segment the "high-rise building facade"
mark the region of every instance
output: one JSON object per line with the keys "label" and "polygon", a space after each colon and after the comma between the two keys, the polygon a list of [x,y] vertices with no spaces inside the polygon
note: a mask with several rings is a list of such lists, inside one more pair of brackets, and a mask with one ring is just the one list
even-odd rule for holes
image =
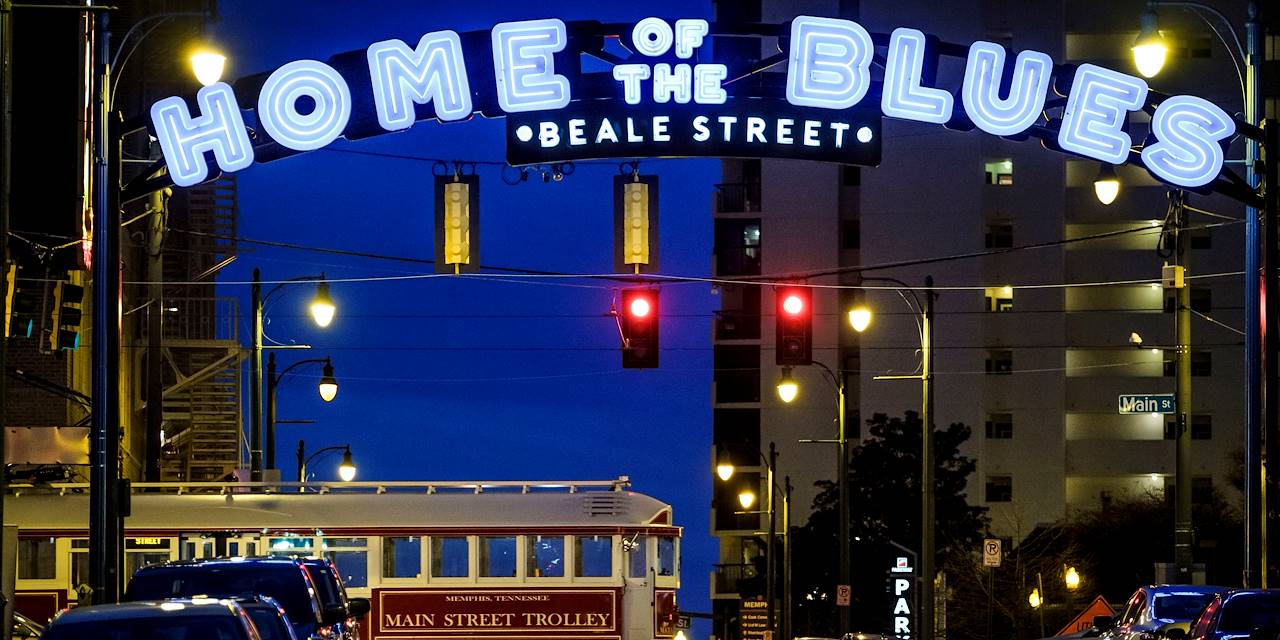
{"label": "high-rise building facade", "polygon": [[[773,276],[846,268],[848,273],[809,280],[810,285],[860,285],[859,276],[890,276],[922,289],[927,275],[935,280],[935,426],[963,422],[973,430],[964,452],[978,462],[967,488],[969,503],[989,508],[992,534],[1016,542],[1036,527],[1131,496],[1173,490],[1174,430],[1171,415],[1117,413],[1119,394],[1174,393],[1174,291],[1153,283],[1172,258],[1159,243],[1168,208],[1167,189],[1139,167],[1120,167],[1121,195],[1105,206],[1093,194],[1099,163],[1045,149],[1039,143],[885,119],[881,166],[863,169],[785,160],[726,159],[714,211],[716,276]],[[835,437],[835,386],[819,366],[795,369],[801,393],[786,406],[774,394],[773,293],[771,286],[722,286],[721,311],[715,322],[714,456],[734,456],[747,473],[717,483],[710,527],[721,543],[721,562],[711,576],[717,612],[728,620],[742,597],[761,595],[765,518],[737,513],[736,494],[742,486],[763,487],[764,470],[755,452],[777,442],[779,476],[790,475],[796,488],[791,517],[796,526],[808,520],[816,481],[835,479],[835,448],[798,441]],[[855,19],[875,34],[907,25],[959,45],[981,40],[1048,53],[1057,64],[1088,62],[1137,75],[1130,52],[1146,2],[961,0],[952,2],[756,0],[717,3],[717,20],[780,23],[802,14]],[[1191,213],[1188,257],[1192,315],[1192,488],[1197,501],[1217,489],[1236,502],[1241,498],[1233,483],[1243,438],[1242,276],[1243,257],[1243,206],[1224,197],[1190,195]],[[921,408],[920,384],[907,380],[874,380],[874,375],[918,373],[921,355],[917,312],[894,290],[814,289],[814,358],[845,378],[850,435],[873,413],[896,415]],[[1242,89],[1232,57],[1235,44],[1215,19],[1177,8],[1160,9],[1160,28],[1172,47],[1164,71],[1148,81],[1153,90],[1202,96],[1232,113],[1242,111]],[[1267,36],[1263,92],[1268,118],[1277,116],[1277,35]],[[717,57],[757,60],[777,52],[776,41],[717,43]],[[843,315],[857,301],[875,310],[866,332],[855,334]],[[954,57],[940,65],[938,83],[956,93],[964,68]],[[1233,0],[1216,3],[1243,35],[1245,2]],[[1136,144],[1147,135],[1150,117],[1134,112],[1128,126]],[[1237,139],[1226,154],[1240,174],[1244,144]],[[1130,342],[1134,332],[1144,339],[1140,349]],[[763,73],[785,73],[784,63]]]}

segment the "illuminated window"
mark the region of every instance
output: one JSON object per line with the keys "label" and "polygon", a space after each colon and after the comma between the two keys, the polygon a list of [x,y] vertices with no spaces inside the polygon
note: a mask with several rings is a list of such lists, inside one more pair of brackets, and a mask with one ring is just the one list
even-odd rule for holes
{"label": "illuminated window", "polygon": [[999,502],[1012,502],[1013,485],[1011,476],[987,476],[985,490],[986,498],[986,502],[990,503]]}
{"label": "illuminated window", "polygon": [[386,578],[416,578],[421,576],[421,540],[417,537],[382,537],[382,575]]}
{"label": "illuminated window", "polygon": [[986,225],[985,242],[985,248],[1011,248],[1013,245],[1013,228],[1012,224],[1004,223]]}
{"label": "illuminated window", "polygon": [[985,162],[985,168],[986,184],[993,185],[1013,185],[1013,164],[1011,159],[1001,159],[999,160],[989,160]]}
{"label": "illuminated window", "polygon": [[431,537],[431,577],[467,577],[469,573],[469,552],[467,537]]}
{"label": "illuminated window", "polygon": [[1013,310],[1013,288],[1008,286],[1002,287],[994,287],[985,289],[986,310],[992,312],[1004,312]]}
{"label": "illuminated window", "polygon": [[527,576],[532,578],[545,577],[565,577],[565,541],[564,536],[527,536]]}
{"label": "illuminated window", "polygon": [[1013,439],[1013,418],[1011,413],[989,413],[985,425],[985,434],[988,439]]}
{"label": "illuminated window", "polygon": [[575,544],[575,577],[609,577],[613,575],[612,562],[612,536],[577,536],[574,538]]}
{"label": "illuminated window", "polygon": [[1013,355],[1011,350],[998,350],[988,350],[986,355],[985,370],[987,374],[1008,374],[1012,373],[1013,367]]}
{"label": "illuminated window", "polygon": [[36,539],[20,539],[18,543],[18,579],[55,579],[55,538],[38,538]]}
{"label": "illuminated window", "polygon": [[479,539],[479,553],[480,577],[516,577],[516,538],[512,536],[484,536]]}

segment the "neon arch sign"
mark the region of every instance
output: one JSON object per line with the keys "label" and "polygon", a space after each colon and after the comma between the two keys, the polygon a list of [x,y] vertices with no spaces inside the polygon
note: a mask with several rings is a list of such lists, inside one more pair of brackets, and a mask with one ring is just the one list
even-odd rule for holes
{"label": "neon arch sign", "polygon": [[[411,44],[394,38],[323,60],[296,60],[268,73],[202,88],[194,98],[168,97],[150,107],[150,126],[162,149],[170,180],[184,187],[264,161],[322,148],[338,138],[356,139],[407,129],[419,120],[460,121],[479,115],[507,118],[508,162],[515,165],[592,158],[656,156],[744,156],[810,159],[874,166],[879,162],[881,117],[928,123],[1015,139],[1037,138],[1047,148],[1110,164],[1140,163],[1156,178],[1178,188],[1208,191],[1221,184],[1226,147],[1236,132],[1237,122],[1224,110],[1198,96],[1157,94],[1139,77],[1090,64],[1056,66],[1045,53],[1028,50],[1013,55],[999,44],[979,40],[966,47],[944,43],[918,30],[901,26],[889,34],[873,34],[852,20],[799,15],[786,25],[711,25],[706,20],[646,18],[631,26],[543,19],[500,23],[487,32],[432,31]],[[778,36],[780,53],[746,69],[708,59],[706,45],[712,35]],[[965,59],[962,85],[951,90],[937,85],[937,66],[941,55]],[[1151,132],[1137,150],[1126,126],[1132,111],[1151,113]],[[608,73],[584,71],[582,53],[613,65]],[[631,52],[626,58],[609,52],[603,42],[613,36]],[[783,61],[789,64],[785,74],[758,73]]]}

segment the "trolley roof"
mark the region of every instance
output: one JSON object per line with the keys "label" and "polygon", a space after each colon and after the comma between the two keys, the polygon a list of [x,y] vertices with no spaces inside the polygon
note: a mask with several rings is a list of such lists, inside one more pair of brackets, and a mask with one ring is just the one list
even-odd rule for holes
{"label": "trolley roof", "polygon": [[[671,506],[650,496],[626,490],[630,483],[625,476],[613,481],[575,482],[309,483],[301,493],[297,483],[134,483],[130,515],[124,523],[129,531],[277,531],[343,533],[376,532],[388,529],[408,531],[457,532],[497,529],[578,532],[656,528],[679,532],[672,524]],[[12,485],[13,494],[6,501],[6,520],[19,524],[20,530],[82,530],[88,527],[89,490],[87,484]]]}

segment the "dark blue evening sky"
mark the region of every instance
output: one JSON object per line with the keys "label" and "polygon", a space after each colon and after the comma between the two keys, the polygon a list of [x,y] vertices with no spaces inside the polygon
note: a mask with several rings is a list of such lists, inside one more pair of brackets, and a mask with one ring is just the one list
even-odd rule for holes
{"label": "dark blue evening sky", "polygon": [[[313,287],[289,287],[269,305],[266,334],[275,341],[312,344],[313,350],[276,352],[282,367],[300,358],[332,356],[341,388],[336,401],[325,406],[315,394],[319,368],[303,368],[279,390],[279,419],[315,419],[315,425],[280,425],[277,458],[287,478],[295,473],[294,451],[301,437],[309,449],[350,442],[362,480],[603,479],[630,474],[635,489],[673,504],[677,523],[685,527],[681,608],[709,612],[707,572],[717,556],[709,532],[711,315],[718,303],[706,284],[666,285],[663,290],[662,363],[658,370],[622,370],[614,321],[607,314],[616,291],[601,281],[512,279],[505,281],[450,278],[334,283],[338,317],[327,331],[314,328],[304,315]],[[355,154],[365,151],[411,157],[496,161],[503,159],[503,120],[476,119],[454,124],[419,123],[408,131],[355,142],[338,141],[328,148],[241,171],[239,236],[257,240],[424,259],[433,257],[432,161]],[[578,0],[551,3],[378,1],[366,3],[301,1],[221,0],[218,35],[229,56],[228,78],[268,71],[297,58],[319,59],[393,37],[413,43],[428,30],[483,30],[500,21],[551,17],[631,22],[650,15],[709,18],[709,2],[650,1],[640,4]],[[504,185],[497,166],[481,167],[481,259],[484,264],[576,273],[604,273],[612,270],[612,180],[617,162],[582,164],[562,182]],[[644,160],[641,172],[660,175],[662,272],[707,276],[711,262],[711,193],[720,171],[715,160]],[[332,279],[430,274],[431,266],[244,244],[219,279],[229,283],[246,281],[257,266],[267,281],[323,272]],[[312,463],[320,478],[333,478],[336,455]],[[223,288],[248,310],[248,287],[230,283]],[[252,330],[245,314],[240,335]]]}

